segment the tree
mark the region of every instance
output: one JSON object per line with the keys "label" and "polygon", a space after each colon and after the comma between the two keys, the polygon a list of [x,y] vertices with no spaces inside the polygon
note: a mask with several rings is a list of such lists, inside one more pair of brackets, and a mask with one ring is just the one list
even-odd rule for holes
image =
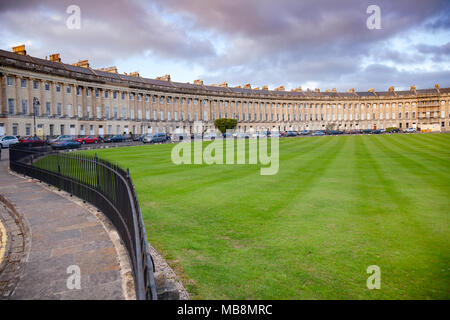
{"label": "tree", "polygon": [[235,119],[219,118],[214,121],[214,124],[215,126],[222,134],[226,132],[227,128],[228,129],[232,130],[236,128],[237,122],[237,120]]}

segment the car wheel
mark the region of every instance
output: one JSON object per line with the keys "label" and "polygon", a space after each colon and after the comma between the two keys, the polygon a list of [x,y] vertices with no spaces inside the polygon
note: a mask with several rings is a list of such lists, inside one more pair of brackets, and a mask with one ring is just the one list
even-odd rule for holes
{"label": "car wheel", "polygon": [[97,144],[99,142],[96,140],[95,139],[94,144]]}

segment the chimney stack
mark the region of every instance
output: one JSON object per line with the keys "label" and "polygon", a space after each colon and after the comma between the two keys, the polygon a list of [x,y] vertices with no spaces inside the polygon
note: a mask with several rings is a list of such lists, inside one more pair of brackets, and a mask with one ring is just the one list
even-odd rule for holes
{"label": "chimney stack", "polygon": [[251,84],[245,84],[244,87],[244,89],[251,89]]}
{"label": "chimney stack", "polygon": [[51,54],[49,58],[50,61],[53,62],[61,62],[60,54],[58,53],[54,53],[56,54]]}
{"label": "chimney stack", "polygon": [[18,46],[12,47],[14,53],[22,55],[26,55],[25,45],[23,44]]}
{"label": "chimney stack", "polygon": [[199,85],[203,85],[203,80],[199,79],[195,80],[194,79],[194,84]]}
{"label": "chimney stack", "polygon": [[101,68],[97,70],[101,71],[113,73],[116,73],[117,75],[118,71],[116,66],[112,66],[112,67]]}
{"label": "chimney stack", "polygon": [[166,75],[159,77],[156,78],[156,80],[171,81],[171,78],[169,74],[166,74]]}
{"label": "chimney stack", "polygon": [[81,60],[77,62],[72,64],[74,66],[86,68],[89,68],[89,64],[88,60]]}

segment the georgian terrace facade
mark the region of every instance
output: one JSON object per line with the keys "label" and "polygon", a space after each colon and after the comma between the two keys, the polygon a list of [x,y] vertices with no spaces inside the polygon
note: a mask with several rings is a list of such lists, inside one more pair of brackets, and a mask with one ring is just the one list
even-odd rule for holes
{"label": "georgian terrace facade", "polygon": [[[156,79],[141,78],[137,73],[120,75],[115,67],[98,70],[90,68],[86,60],[71,65],[62,63],[58,54],[52,55],[49,60],[28,56],[22,45],[19,50],[13,48],[15,52],[0,50],[0,134],[25,135],[34,134],[34,114],[38,136],[67,134],[76,135],[107,135],[128,133],[139,134],[160,132],[175,133],[198,133],[202,131],[214,131],[214,120],[218,118],[234,118],[238,120],[238,130],[243,132],[327,129],[331,123],[335,130],[351,130],[396,127],[404,129],[413,127],[436,132],[450,131],[450,88],[416,89],[413,85],[409,91],[395,91],[392,86],[387,92],[356,92],[352,89],[347,92],[301,90],[285,91],[283,87],[273,90],[254,88],[248,86],[232,88],[225,83],[220,85],[204,85],[201,80],[196,80],[193,84],[172,82],[168,76]],[[33,100],[37,100],[40,104],[33,108]]]}

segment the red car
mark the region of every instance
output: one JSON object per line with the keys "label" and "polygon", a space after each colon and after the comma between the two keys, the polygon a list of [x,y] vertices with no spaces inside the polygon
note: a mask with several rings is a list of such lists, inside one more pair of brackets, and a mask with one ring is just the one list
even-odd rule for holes
{"label": "red car", "polygon": [[29,147],[41,146],[44,145],[44,141],[39,139],[37,136],[28,136],[19,139],[19,143],[25,145]]}
{"label": "red car", "polygon": [[86,137],[73,139],[76,141],[82,144],[92,144],[92,143],[96,144],[101,142],[99,138],[98,137],[88,136]]}

